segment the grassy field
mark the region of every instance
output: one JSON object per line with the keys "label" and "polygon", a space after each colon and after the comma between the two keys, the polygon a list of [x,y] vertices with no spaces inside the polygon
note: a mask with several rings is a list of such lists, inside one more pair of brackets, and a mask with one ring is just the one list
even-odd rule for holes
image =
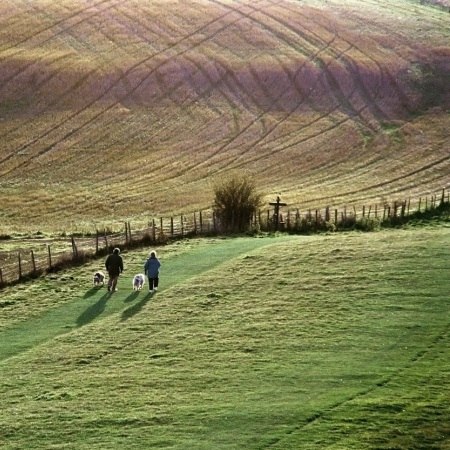
{"label": "grassy field", "polygon": [[[448,1],[424,2],[417,0],[127,0],[0,1],[0,258],[17,261],[19,249],[45,256],[50,242],[55,252],[67,243],[62,237],[105,229],[120,231],[127,220],[135,230],[146,227],[151,219],[191,213],[212,206],[214,181],[232,172],[251,173],[267,204],[279,194],[291,211],[330,207],[382,206],[410,198],[413,202],[450,187],[449,80],[450,37]],[[102,259],[0,290],[0,449],[49,449],[304,450],[372,450],[450,449],[450,336],[450,229],[446,218],[421,218],[400,229],[364,234],[353,232],[305,236],[267,235],[253,237],[186,239],[158,248],[163,266],[158,294],[131,291],[131,276],[141,271],[148,249],[124,252],[126,270],[114,295],[92,286],[92,273],[103,266]]]}
{"label": "grassy field", "polygon": [[160,291],[153,296],[131,291],[131,276],[140,271],[149,249],[123,254],[127,270],[119,283],[119,292],[112,294],[91,287],[91,276],[102,261],[3,290],[0,305],[0,445],[2,449],[103,449],[107,448],[224,449],[450,449],[450,384],[449,291],[450,229],[445,225],[368,233],[342,233],[333,235],[252,237],[184,240],[158,249],[163,266]]}
{"label": "grassy field", "polygon": [[251,172],[268,202],[279,194],[291,207],[314,208],[329,206],[380,204],[433,194],[449,186],[449,80],[450,34],[447,11],[418,0],[280,0],[190,0],[181,2],[162,0],[66,0],[6,1],[0,3],[0,234],[90,230],[126,220],[145,223],[152,216],[188,213],[212,206],[212,182],[235,170]]}

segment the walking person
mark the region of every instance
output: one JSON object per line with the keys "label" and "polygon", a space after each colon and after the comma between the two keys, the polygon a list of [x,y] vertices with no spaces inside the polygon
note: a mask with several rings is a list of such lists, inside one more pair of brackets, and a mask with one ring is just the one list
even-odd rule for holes
{"label": "walking person", "polygon": [[120,255],[120,248],[115,248],[112,254],[108,255],[108,256],[105,262],[105,266],[109,276],[107,289],[112,292],[117,291],[117,288],[116,288],[119,276],[124,270],[123,261],[122,257]]}
{"label": "walking person", "polygon": [[154,292],[158,290],[159,278],[159,271],[161,264],[156,255],[156,252],[152,251],[144,266],[144,270],[149,282],[149,292]]}

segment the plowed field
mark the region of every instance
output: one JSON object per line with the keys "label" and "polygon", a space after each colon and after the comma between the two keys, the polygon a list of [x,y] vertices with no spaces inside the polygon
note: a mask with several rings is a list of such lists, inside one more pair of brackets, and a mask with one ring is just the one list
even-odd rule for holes
{"label": "plowed field", "polygon": [[416,1],[394,0],[325,1],[253,0],[148,1],[94,0],[5,0],[0,3],[0,231],[65,229],[98,221],[137,220],[153,215],[186,212],[209,207],[212,202],[211,182],[232,170],[252,172],[268,200],[280,193],[284,201],[299,208],[377,203],[425,195],[450,185],[450,139],[449,134],[450,80],[450,22],[447,10]]}

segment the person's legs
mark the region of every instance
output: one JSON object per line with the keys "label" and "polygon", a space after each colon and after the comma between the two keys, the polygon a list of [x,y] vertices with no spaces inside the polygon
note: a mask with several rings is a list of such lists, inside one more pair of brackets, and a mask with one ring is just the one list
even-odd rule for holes
{"label": "person's legs", "polygon": [[154,278],[154,290],[156,291],[158,288],[159,281],[159,277],[155,277],[157,278]]}
{"label": "person's legs", "polygon": [[116,290],[116,288],[119,276],[117,275],[113,277],[112,282],[111,290],[114,291]]}
{"label": "person's legs", "polygon": [[113,275],[109,274],[108,285],[108,291],[114,291],[116,288],[117,283],[118,279],[118,275]]}
{"label": "person's legs", "polygon": [[149,291],[152,292],[154,288],[154,278],[149,277],[148,279],[149,281]]}
{"label": "person's legs", "polygon": [[111,274],[108,274],[108,282],[107,287],[108,291],[110,291],[112,287],[113,277]]}

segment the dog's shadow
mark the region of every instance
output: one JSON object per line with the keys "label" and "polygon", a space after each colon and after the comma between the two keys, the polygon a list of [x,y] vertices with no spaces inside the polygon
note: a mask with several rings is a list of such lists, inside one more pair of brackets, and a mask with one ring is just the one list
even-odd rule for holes
{"label": "dog's shadow", "polygon": [[[140,300],[140,301],[124,310],[122,313],[121,320],[123,321],[127,320],[140,312],[147,302],[151,299],[152,295],[151,293],[147,293],[147,295]],[[124,301],[126,302],[130,302],[130,301],[135,299],[139,294],[139,292],[136,292],[132,294]]]}
{"label": "dog's shadow", "polygon": [[92,288],[87,291],[86,292],[83,297],[84,299],[89,298],[97,293],[98,291],[102,286],[93,286]]}
{"label": "dog's shadow", "polygon": [[135,300],[139,295],[139,291],[133,291],[124,301],[124,303],[129,303]]}
{"label": "dog's shadow", "polygon": [[91,322],[102,313],[105,309],[107,301],[110,296],[109,292],[103,295],[97,302],[89,307],[77,318],[76,323],[78,327],[85,325]]}

